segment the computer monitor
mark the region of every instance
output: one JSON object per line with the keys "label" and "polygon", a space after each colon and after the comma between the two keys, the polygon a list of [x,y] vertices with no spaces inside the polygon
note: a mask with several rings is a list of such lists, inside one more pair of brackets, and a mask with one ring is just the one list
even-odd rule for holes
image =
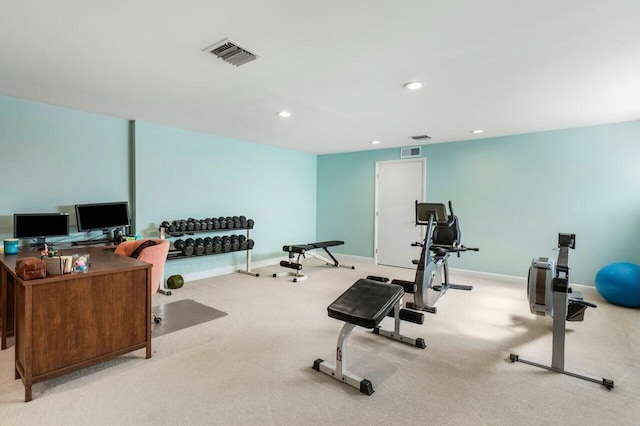
{"label": "computer monitor", "polygon": [[13,221],[13,234],[14,238],[33,238],[37,240],[38,246],[42,246],[46,242],[46,238],[50,237],[65,236],[69,235],[69,213],[28,213],[30,214],[15,213]]}
{"label": "computer monitor", "polygon": [[121,202],[100,203],[90,204],[79,204],[75,206],[78,231],[81,232],[96,230],[101,230],[105,233],[112,229],[122,227],[128,227],[130,224],[129,215],[128,202],[125,201]]}

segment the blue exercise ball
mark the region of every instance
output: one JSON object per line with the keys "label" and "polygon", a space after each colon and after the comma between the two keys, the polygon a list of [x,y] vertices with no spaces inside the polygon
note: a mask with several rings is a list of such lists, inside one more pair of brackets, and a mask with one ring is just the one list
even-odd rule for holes
{"label": "blue exercise ball", "polygon": [[613,263],[604,267],[597,272],[595,279],[596,288],[600,295],[608,301],[614,304],[627,307],[640,307],[640,266],[632,263]]}

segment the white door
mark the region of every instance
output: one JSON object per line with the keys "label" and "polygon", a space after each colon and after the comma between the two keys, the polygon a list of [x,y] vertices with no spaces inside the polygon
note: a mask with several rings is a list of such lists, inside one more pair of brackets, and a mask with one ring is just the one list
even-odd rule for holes
{"label": "white door", "polygon": [[376,264],[413,268],[412,259],[418,259],[420,254],[419,249],[415,247],[411,247],[411,243],[423,240],[423,226],[415,226],[415,201],[423,202],[425,198],[426,176],[426,162],[424,158],[403,160],[383,161],[376,163],[376,204],[375,237],[376,241],[374,259]]}

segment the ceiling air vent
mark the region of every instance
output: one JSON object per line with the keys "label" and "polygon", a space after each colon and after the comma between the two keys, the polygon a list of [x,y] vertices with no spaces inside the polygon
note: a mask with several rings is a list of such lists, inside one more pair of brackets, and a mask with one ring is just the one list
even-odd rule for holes
{"label": "ceiling air vent", "polygon": [[240,66],[256,59],[259,56],[240,46],[236,43],[228,39],[225,39],[203,50],[213,54],[224,61],[236,66]]}
{"label": "ceiling air vent", "polygon": [[431,137],[427,135],[415,135],[417,136],[412,136],[411,138],[418,141],[423,140],[427,140],[431,139]]}
{"label": "ceiling air vent", "polygon": [[412,147],[405,147],[401,148],[400,155],[401,158],[409,158],[420,157],[421,153],[421,149],[420,146],[416,146]]}

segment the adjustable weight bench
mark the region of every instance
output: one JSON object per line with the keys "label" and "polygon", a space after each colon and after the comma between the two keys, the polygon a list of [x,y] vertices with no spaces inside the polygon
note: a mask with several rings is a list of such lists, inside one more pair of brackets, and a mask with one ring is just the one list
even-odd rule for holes
{"label": "adjustable weight bench", "polygon": [[411,339],[403,336],[399,337],[388,334],[380,333],[379,323],[387,316],[394,316],[396,323],[396,333],[399,334],[400,308],[404,291],[403,287],[395,284],[388,284],[370,279],[360,279],[347,290],[327,308],[328,316],[345,322],[339,335],[337,343],[335,365],[320,359],[314,361],[312,368],[359,389],[362,394],[371,395],[374,391],[370,380],[361,378],[347,370],[347,344],[352,330],[357,326],[373,329],[375,333],[407,343],[423,349],[426,347],[422,339]]}
{"label": "adjustable weight bench", "polygon": [[[336,267],[342,267],[355,270],[354,266],[340,264],[338,260],[333,255],[328,248],[344,244],[344,241],[333,240],[329,241],[317,242],[305,244],[287,245],[283,246],[283,251],[288,253],[289,261],[281,261],[280,266],[294,270],[294,272],[289,271],[285,271],[278,273],[274,273],[272,277],[287,276],[293,276],[293,282],[298,282],[307,278],[301,271],[303,267],[301,260],[308,255],[324,261],[328,265]],[[330,258],[329,259],[315,252],[316,249],[323,249]],[[296,262],[292,261],[297,254]]]}

